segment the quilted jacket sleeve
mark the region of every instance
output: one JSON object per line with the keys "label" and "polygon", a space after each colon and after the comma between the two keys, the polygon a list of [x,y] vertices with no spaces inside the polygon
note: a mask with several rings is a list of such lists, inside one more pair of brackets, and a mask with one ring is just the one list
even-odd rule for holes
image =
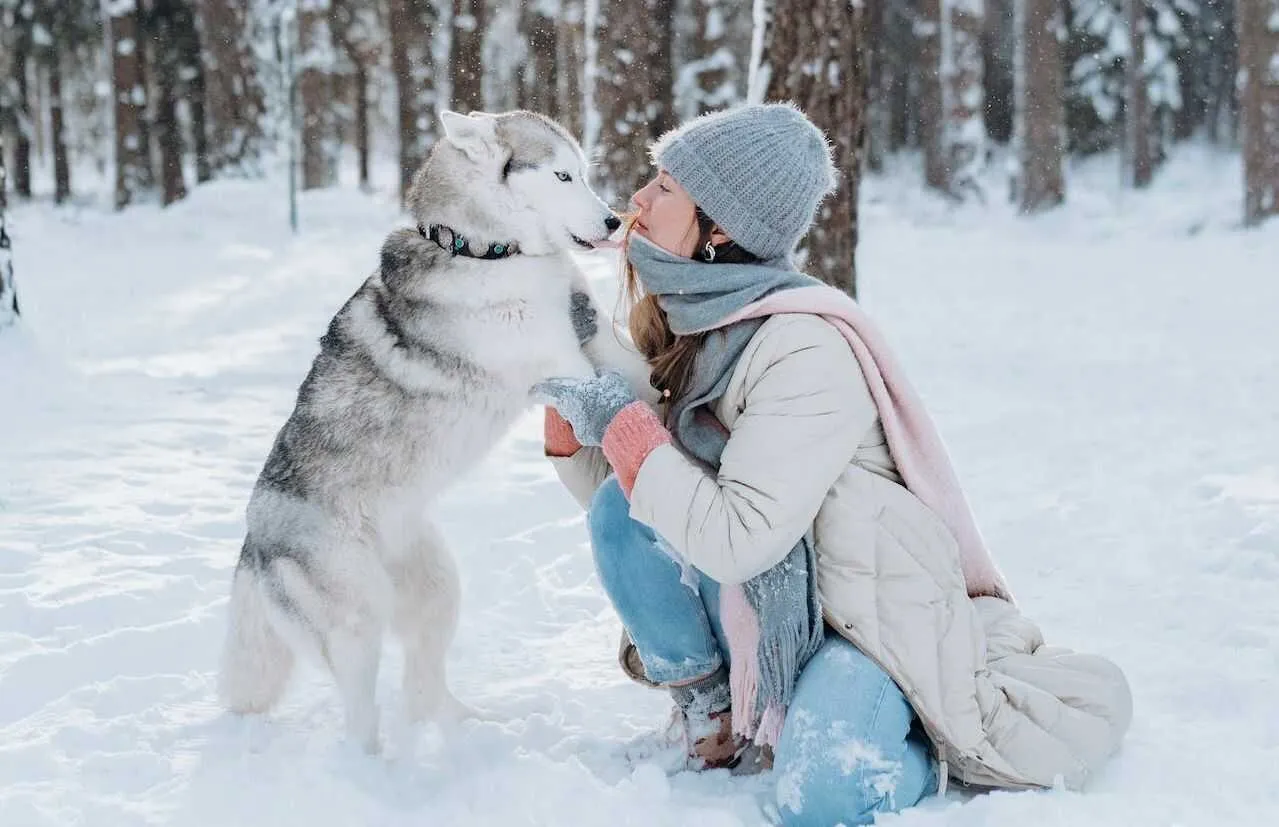
{"label": "quilted jacket sleeve", "polygon": [[582,447],[573,455],[566,457],[549,456],[548,458],[563,484],[584,509],[588,509],[595,492],[611,472],[611,468],[601,449],[597,447]]}
{"label": "quilted jacket sleeve", "polygon": [[744,371],[743,398],[717,473],[710,473],[672,444],[653,449],[640,467],[632,493],[631,516],[650,526],[700,570],[720,583],[743,583],[781,561],[810,527],[828,492],[851,461],[862,438],[878,417],[861,369],[844,337],[832,326],[815,315],[776,315],[762,326],[735,370]]}

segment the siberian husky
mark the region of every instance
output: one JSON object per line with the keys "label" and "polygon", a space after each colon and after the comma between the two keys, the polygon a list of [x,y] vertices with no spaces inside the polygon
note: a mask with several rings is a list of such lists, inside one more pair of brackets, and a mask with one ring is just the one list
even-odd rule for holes
{"label": "siberian husky", "polygon": [[[331,672],[343,702],[347,737],[370,753],[380,749],[375,687],[384,629],[396,633],[406,650],[402,701],[407,720],[453,720],[474,715],[446,686],[445,659],[459,612],[459,587],[455,564],[429,514],[435,499],[464,472],[479,462],[530,404],[530,386],[551,375],[587,376],[600,364],[620,369],[643,394],[647,370],[594,302],[568,251],[602,244],[619,226],[619,218],[589,189],[582,150],[565,129],[538,114],[442,113],[444,133],[415,177],[406,204],[419,227],[393,231],[382,246],[380,267],[341,308],[320,340],[320,351],[298,392],[295,408],[275,439],[247,506],[247,532],[231,586],[230,617],[218,682],[223,705],[237,713],[265,712],[280,699],[298,655],[314,654]],[[599,334],[580,347],[569,307],[598,316]]]}

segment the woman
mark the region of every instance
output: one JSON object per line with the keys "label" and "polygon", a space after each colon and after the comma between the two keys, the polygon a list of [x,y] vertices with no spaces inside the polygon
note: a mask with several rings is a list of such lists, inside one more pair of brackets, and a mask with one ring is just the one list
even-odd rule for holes
{"label": "woman", "polygon": [[944,788],[948,776],[973,785],[1016,788],[1082,784],[1117,747],[1130,718],[1130,693],[1120,670],[1102,658],[1044,646],[1038,628],[1021,616],[984,546],[935,430],[883,341],[853,301],[791,268],[790,257],[835,179],[824,135],[793,106],[769,103],[703,116],[660,139],[653,149],[658,175],[632,198],[639,211],[625,242],[631,333],[665,399],[659,413],[638,400],[621,376],[606,372],[586,380],[554,379],[534,388],[547,402],[546,448],[567,487],[588,507],[590,534],[600,578],[625,627],[621,662],[632,678],[670,691],[684,724],[693,768],[757,769],[773,760],[778,808],[786,825],[865,824]]}

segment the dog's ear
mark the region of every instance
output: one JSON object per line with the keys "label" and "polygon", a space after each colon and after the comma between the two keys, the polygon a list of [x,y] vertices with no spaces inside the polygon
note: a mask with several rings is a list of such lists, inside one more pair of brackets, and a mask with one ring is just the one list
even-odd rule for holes
{"label": "dog's ear", "polygon": [[446,138],[474,161],[491,160],[499,156],[495,127],[496,119],[484,113],[476,113],[465,115],[447,109],[440,114]]}

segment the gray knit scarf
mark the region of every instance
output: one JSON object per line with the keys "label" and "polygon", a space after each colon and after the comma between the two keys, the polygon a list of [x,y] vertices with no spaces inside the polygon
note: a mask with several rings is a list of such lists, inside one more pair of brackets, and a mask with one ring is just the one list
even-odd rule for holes
{"label": "gray knit scarf", "polygon": [[[726,429],[713,414],[713,405],[724,393],[740,356],[765,319],[747,319],[720,328],[720,322],[734,312],[778,290],[819,285],[820,281],[794,270],[788,261],[777,260],[754,264],[703,263],[674,255],[641,237],[631,235],[626,252],[646,293],[656,296],[673,333],[681,335],[711,331],[697,355],[687,390],[671,405],[666,422],[678,444],[713,471],[717,470],[728,438]],[[783,709],[790,703],[798,673],[822,643],[824,624],[816,590],[815,546],[811,527],[780,563],[743,584],[745,596],[758,621],[760,632],[758,652],[759,675],[753,719],[757,725],[770,705]]]}

